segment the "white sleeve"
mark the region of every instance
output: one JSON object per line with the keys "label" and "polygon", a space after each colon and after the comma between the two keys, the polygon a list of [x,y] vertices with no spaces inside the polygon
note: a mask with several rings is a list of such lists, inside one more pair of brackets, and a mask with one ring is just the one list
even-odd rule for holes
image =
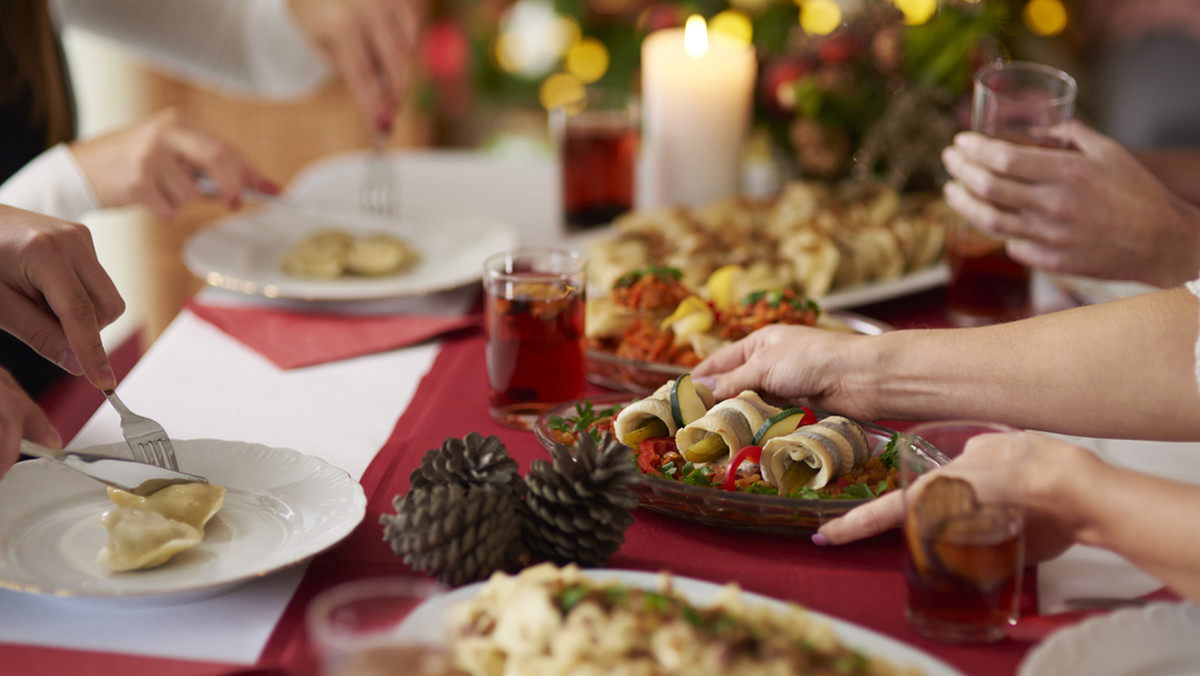
{"label": "white sleeve", "polygon": [[60,28],[77,27],[118,41],[161,68],[197,83],[238,94],[277,98],[296,97],[315,90],[330,74],[330,70],[296,25],[284,0],[51,0],[51,12]]}
{"label": "white sleeve", "polygon": [[[1200,388],[1200,337],[1198,337],[1196,345],[1194,349],[1195,355],[1195,370],[1198,386]],[[1188,282],[1184,286],[1194,295],[1200,298],[1200,279]]]}
{"label": "white sleeve", "polygon": [[84,213],[99,207],[98,201],[83,171],[65,144],[58,144],[40,154],[7,180],[0,184],[0,203],[27,210],[42,213],[66,220],[79,221]]}

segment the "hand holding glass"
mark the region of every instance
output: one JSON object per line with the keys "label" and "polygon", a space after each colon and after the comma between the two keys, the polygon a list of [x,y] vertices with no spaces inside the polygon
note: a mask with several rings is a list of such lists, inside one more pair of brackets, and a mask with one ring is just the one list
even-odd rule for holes
{"label": "hand holding glass", "polygon": [[[1039,64],[1023,62],[998,62],[982,67],[975,76],[971,125],[973,131],[1018,144],[1061,148],[1063,144],[1056,134],[1056,127],[1073,117],[1077,86],[1074,79],[1063,71]],[[956,326],[976,326],[1022,318],[1033,314],[1030,270],[1007,255],[1004,242],[972,227],[961,218],[947,232],[946,252],[950,270],[947,294],[948,318]]]}
{"label": "hand holding glass", "polygon": [[1023,497],[1009,475],[1012,463],[997,464],[998,469],[955,472],[955,467],[922,477],[929,468],[924,454],[916,451],[914,445],[931,445],[953,460],[982,434],[1005,434],[1004,444],[1019,444],[1028,452],[1027,437],[1004,425],[969,421],[948,421],[916,425],[900,437],[900,475],[905,513],[904,528],[908,550],[906,573],[908,592],[906,615],[911,626],[922,635],[949,643],[988,642],[1004,638],[1008,626],[1017,621],[1024,559]]}

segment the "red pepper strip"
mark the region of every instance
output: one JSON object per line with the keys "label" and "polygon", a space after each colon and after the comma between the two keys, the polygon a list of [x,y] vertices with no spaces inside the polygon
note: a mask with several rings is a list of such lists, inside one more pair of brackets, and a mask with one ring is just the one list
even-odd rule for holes
{"label": "red pepper strip", "polygon": [[638,465],[644,475],[661,475],[662,457],[668,452],[678,450],[673,437],[645,439],[641,442],[637,460]]}
{"label": "red pepper strip", "polygon": [[814,412],[807,407],[801,407],[805,412],[804,416],[803,416],[797,429],[804,426],[816,424],[817,418]]}
{"label": "red pepper strip", "polygon": [[744,462],[757,463],[761,460],[762,448],[759,446],[750,445],[742,448],[733,456],[727,468],[722,484],[722,488],[728,491],[732,491],[736,490],[737,469]]}

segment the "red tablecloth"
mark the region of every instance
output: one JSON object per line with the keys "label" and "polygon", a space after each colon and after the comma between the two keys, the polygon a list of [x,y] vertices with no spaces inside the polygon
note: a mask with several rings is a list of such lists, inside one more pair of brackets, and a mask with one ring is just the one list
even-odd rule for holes
{"label": "red tablecloth", "polygon": [[[947,646],[924,639],[910,630],[903,619],[904,585],[901,564],[903,546],[897,533],[845,547],[815,547],[807,539],[759,535],[697,526],[639,509],[621,550],[610,562],[611,567],[654,571],[669,569],[677,574],[716,582],[737,581],[744,589],[792,601],[882,632],[927,651],[970,674],[1011,674],[1030,645],[1008,640],[985,646]],[[525,471],[530,460],[546,456],[532,433],[511,430],[498,425],[487,416],[483,338],[477,335],[448,342],[382,451],[362,481],[369,497],[367,520],[346,542],[316,560],[263,656],[263,663],[302,667],[308,655],[302,624],[302,609],[313,594],[343,580],[366,574],[402,573],[407,569],[382,540],[378,516],[392,511],[391,497],[408,489],[408,476],[428,449],[438,447],[446,436],[463,436],[472,431],[499,436]]]}
{"label": "red tablecloth", "polygon": [[[487,416],[483,337],[476,332],[449,339],[391,436],[362,477],[368,500],[368,514],[362,525],[343,543],[315,559],[264,651],[258,669],[244,670],[236,666],[0,644],[2,673],[87,676],[113,673],[176,676],[203,674],[306,674],[311,668],[303,625],[303,608],[316,592],[355,577],[411,573],[383,542],[379,516],[392,510],[391,497],[408,489],[408,476],[427,450],[438,446],[448,436],[461,437],[472,431],[500,437],[525,471],[532,459],[546,456],[531,433],[502,428]],[[805,538],[764,536],[697,526],[639,509],[624,546],[609,564],[613,567],[655,571],[668,568],[678,574],[716,582],[737,581],[747,590],[793,601],[894,637],[929,652],[969,674],[1012,674],[1030,644],[1009,640],[986,646],[947,646],[923,639],[908,628],[902,616],[904,589],[901,568],[902,544],[895,534],[844,547],[815,547]],[[860,311],[902,327],[943,326],[940,290]]]}

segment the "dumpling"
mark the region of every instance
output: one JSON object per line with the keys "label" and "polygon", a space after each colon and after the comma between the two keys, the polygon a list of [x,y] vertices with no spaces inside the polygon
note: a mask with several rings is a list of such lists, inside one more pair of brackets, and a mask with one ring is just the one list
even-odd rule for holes
{"label": "dumpling", "polygon": [[112,571],[126,571],[155,567],[163,564],[180,552],[195,546],[202,540],[203,535],[200,530],[180,521],[169,519],[155,512],[121,506],[117,506],[105,512],[101,517],[101,522],[109,533],[108,541],[96,559]]}
{"label": "dumpling", "polygon": [[159,514],[168,519],[183,522],[202,532],[209,519],[223,506],[225,489],[220,486],[204,483],[182,483],[168,486],[146,497],[139,496],[112,487],[108,487],[108,494],[111,501],[119,506],[151,511]]}

